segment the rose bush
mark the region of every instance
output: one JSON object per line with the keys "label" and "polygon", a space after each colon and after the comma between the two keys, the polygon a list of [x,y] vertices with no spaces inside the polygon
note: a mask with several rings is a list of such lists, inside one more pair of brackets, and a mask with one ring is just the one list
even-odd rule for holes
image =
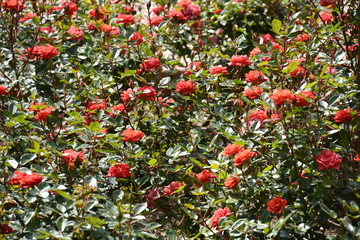
{"label": "rose bush", "polygon": [[297,1],[256,0],[252,1],[198,1],[192,0],[156,1],[26,1],[0,0],[0,123],[0,183],[1,237],[8,239],[333,239],[351,240],[360,238],[359,190],[360,121],[359,1]]}

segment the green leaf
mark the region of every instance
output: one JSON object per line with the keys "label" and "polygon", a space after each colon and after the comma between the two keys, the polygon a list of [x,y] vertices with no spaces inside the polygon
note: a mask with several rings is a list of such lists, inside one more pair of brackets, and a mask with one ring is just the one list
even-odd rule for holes
{"label": "green leaf", "polygon": [[65,229],[67,221],[63,216],[62,216],[58,218],[56,222],[56,225],[60,232],[63,232]]}
{"label": "green leaf", "polygon": [[274,33],[278,34],[280,33],[281,25],[282,27],[282,22],[280,20],[276,19],[275,18],[272,22],[272,29]]}
{"label": "green leaf", "polygon": [[299,62],[297,61],[292,61],[294,62],[290,62],[287,68],[284,69],[280,72],[289,73],[295,70],[299,64]]}
{"label": "green leaf", "polygon": [[71,200],[73,200],[73,198],[67,193],[61,190],[58,189],[54,191],[56,192],[56,193],[65,198]]}
{"label": "green leaf", "polygon": [[291,213],[286,216],[286,217],[281,219],[277,221],[275,225],[274,225],[272,229],[273,229],[273,230],[270,235],[273,237],[275,237],[278,233],[279,231],[284,225],[291,216],[293,214]]}
{"label": "green leaf", "polygon": [[24,219],[24,224],[27,225],[35,215],[36,212],[34,211],[30,212],[29,212],[25,214]]}
{"label": "green leaf", "polygon": [[33,160],[37,157],[37,155],[33,153],[27,153],[25,154],[20,157],[20,161],[21,165],[24,165],[29,162]]}
{"label": "green leaf", "polygon": [[334,211],[329,209],[325,204],[320,204],[320,208],[332,218],[334,219],[338,218],[337,217],[336,211],[335,213]]}
{"label": "green leaf", "polygon": [[141,203],[137,205],[136,205],[133,211],[134,211],[134,214],[137,215],[144,211],[147,207],[147,203]]}
{"label": "green leaf", "polygon": [[102,228],[100,227],[106,223],[102,220],[96,217],[87,217],[86,219],[88,220],[89,224],[96,228]]}

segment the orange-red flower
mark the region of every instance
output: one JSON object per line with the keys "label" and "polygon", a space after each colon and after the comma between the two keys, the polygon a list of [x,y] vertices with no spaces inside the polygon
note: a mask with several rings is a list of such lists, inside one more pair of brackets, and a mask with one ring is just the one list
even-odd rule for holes
{"label": "orange-red flower", "polygon": [[360,163],[360,154],[356,154],[355,159],[354,157],[354,161],[359,161]]}
{"label": "orange-red flower", "polygon": [[353,109],[349,108],[346,108],[348,109],[341,110],[336,113],[333,119],[336,123],[341,123],[348,122],[352,120],[352,115],[351,117],[350,111]]}
{"label": "orange-red flower", "polygon": [[239,181],[237,177],[230,177],[225,180],[224,185],[225,185],[227,189],[231,189],[236,187],[238,185]]}
{"label": "orange-red flower", "polygon": [[247,55],[236,55],[232,56],[229,60],[230,63],[227,64],[230,66],[247,66],[251,65],[252,62],[249,60]]}
{"label": "orange-red flower", "polygon": [[15,171],[15,173],[16,177],[12,177],[9,182],[10,185],[19,185],[19,187],[26,188],[32,187],[37,185],[41,183],[43,179],[44,178],[40,175],[36,173],[27,174],[19,171]]}
{"label": "orange-red flower", "polygon": [[232,144],[228,145],[228,146],[224,148],[224,153],[223,151],[222,156],[229,156],[237,154],[237,153],[242,151],[244,149],[243,146],[235,144]]}
{"label": "orange-red flower", "polygon": [[334,170],[338,170],[340,169],[340,165],[342,161],[342,160],[338,154],[329,150],[323,150],[321,154],[316,156],[315,158],[317,163],[318,163],[318,169],[319,171],[323,171],[329,168],[336,169]]}
{"label": "orange-red flower", "polygon": [[156,91],[150,86],[146,86],[138,88],[137,97],[137,98],[146,100],[153,101],[155,100],[155,96],[157,95]]}
{"label": "orange-red flower", "polygon": [[117,19],[119,19],[115,22],[119,24],[120,23],[127,25],[127,24],[131,24],[135,22],[134,20],[134,16],[130,14],[120,14],[115,18]]}
{"label": "orange-red flower", "polygon": [[121,134],[121,136],[125,137],[121,140],[124,141],[129,141],[136,142],[140,140],[144,135],[144,133],[142,131],[138,130],[134,130],[130,128],[124,130]]}
{"label": "orange-red flower", "polygon": [[256,154],[255,152],[251,152],[251,149],[246,149],[236,154],[233,160],[234,164],[235,167],[240,166],[245,162],[247,161]]}
{"label": "orange-red flower", "polygon": [[2,85],[0,85],[0,96],[3,95],[8,94],[6,86]]}
{"label": "orange-red flower", "polygon": [[225,209],[220,208],[215,211],[211,219],[211,227],[214,228],[212,227],[217,227],[218,225],[218,221],[219,223],[220,218],[232,215],[232,213],[231,213],[229,208],[227,207],[223,208]]}
{"label": "orange-red flower", "polygon": [[211,172],[208,170],[203,170],[203,171],[197,174],[197,179],[202,182],[205,183],[209,183],[211,179],[212,178],[216,178],[215,174]]}
{"label": "orange-red flower", "polygon": [[46,44],[42,46],[34,46],[33,48],[29,48],[25,50],[28,53],[24,55],[27,56],[29,56],[30,59],[34,59],[36,57],[39,59],[50,59],[55,56],[59,54],[57,51],[56,47],[53,46],[49,44]]}
{"label": "orange-red flower", "polygon": [[255,70],[253,70],[249,71],[249,72],[245,74],[245,81],[250,82],[252,82],[254,84],[259,84],[267,80],[264,77],[264,76],[263,72]]}
{"label": "orange-red flower", "polygon": [[140,65],[141,67],[141,69],[143,69],[148,72],[154,71],[160,68],[160,60],[157,58],[153,57],[153,58],[144,59],[146,60]]}
{"label": "orange-red flower", "polygon": [[197,86],[197,85],[190,80],[186,81],[182,80],[176,84],[176,88],[175,92],[181,92],[185,95],[188,95],[192,93],[195,93]]}
{"label": "orange-red flower", "polygon": [[251,86],[253,87],[247,88],[245,89],[244,92],[243,96],[245,96],[251,99],[253,99],[257,98],[263,93],[263,89],[261,87],[255,86]]}
{"label": "orange-red flower", "polygon": [[215,66],[209,69],[210,74],[214,75],[221,74],[225,75],[228,74],[227,67],[224,67],[220,65],[216,66]]}
{"label": "orange-red flower", "polygon": [[167,196],[172,196],[174,191],[178,190],[180,187],[184,185],[184,183],[181,183],[177,181],[175,181],[173,182],[167,186],[164,187],[164,195]]}
{"label": "orange-red flower", "polygon": [[302,91],[301,93],[296,96],[296,106],[307,106],[311,105],[312,101],[315,97],[314,93],[311,91]]}
{"label": "orange-red flower", "polygon": [[38,121],[44,121],[46,120],[48,115],[51,115],[53,110],[55,110],[55,108],[53,107],[47,107],[37,112],[37,114],[33,117]]}
{"label": "orange-red flower", "polygon": [[269,212],[273,212],[274,214],[278,214],[282,213],[283,209],[284,209],[287,203],[287,200],[282,198],[281,196],[277,196],[275,197],[267,203],[267,209]]}
{"label": "orange-red flower", "polygon": [[83,152],[77,152],[73,150],[67,149],[69,150],[65,150],[62,154],[62,159],[65,164],[69,165],[70,169],[73,169],[76,161],[77,160],[81,162],[83,162],[84,161]]}
{"label": "orange-red flower", "polygon": [[287,89],[279,89],[272,94],[270,98],[273,100],[276,105],[280,105],[284,103],[284,102],[288,102],[292,101],[296,98],[295,94],[291,93],[291,91]]}
{"label": "orange-red flower", "polygon": [[109,168],[108,173],[106,176],[107,177],[126,178],[129,177],[133,174],[131,173],[130,172],[130,168],[127,164],[123,163],[121,163],[119,164],[114,165]]}

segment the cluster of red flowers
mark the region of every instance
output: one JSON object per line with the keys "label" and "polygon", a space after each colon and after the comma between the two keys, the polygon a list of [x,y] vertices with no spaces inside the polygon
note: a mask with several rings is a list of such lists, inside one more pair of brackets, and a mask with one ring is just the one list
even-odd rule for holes
{"label": "cluster of red flowers", "polygon": [[15,175],[17,176],[11,178],[9,182],[10,185],[19,185],[19,187],[26,188],[32,187],[38,185],[42,182],[43,178],[42,176],[36,173],[27,174],[19,171],[15,171]]}
{"label": "cluster of red flowers", "polygon": [[251,149],[245,149],[243,146],[235,144],[231,144],[224,148],[224,154],[223,152],[222,156],[230,156],[234,155],[233,161],[235,167],[240,166],[245,162],[249,160],[251,157],[255,156],[256,153],[251,151]]}
{"label": "cluster of red flowers", "polygon": [[46,44],[42,46],[34,46],[33,48],[29,48],[25,51],[28,53],[24,55],[27,56],[31,59],[37,58],[40,59],[50,59],[55,56],[59,54],[57,51],[56,47],[53,46],[49,44]]}
{"label": "cluster of red flowers", "polygon": [[121,164],[116,164],[110,167],[106,176],[107,177],[125,178],[131,177],[132,175],[132,173],[130,173],[130,169],[129,165],[128,165],[124,163],[119,163]]}

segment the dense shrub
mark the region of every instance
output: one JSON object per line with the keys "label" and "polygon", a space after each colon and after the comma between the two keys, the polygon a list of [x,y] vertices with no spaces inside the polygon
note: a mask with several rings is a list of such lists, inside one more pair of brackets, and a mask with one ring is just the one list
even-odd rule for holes
{"label": "dense shrub", "polygon": [[1,0],[0,8],[1,42],[0,59],[0,147],[1,155],[0,228],[3,239],[358,239],[360,235],[360,178],[359,174],[360,150],[359,125],[360,121],[359,6],[358,1],[274,1],[270,0],[196,1],[70,1]]}

